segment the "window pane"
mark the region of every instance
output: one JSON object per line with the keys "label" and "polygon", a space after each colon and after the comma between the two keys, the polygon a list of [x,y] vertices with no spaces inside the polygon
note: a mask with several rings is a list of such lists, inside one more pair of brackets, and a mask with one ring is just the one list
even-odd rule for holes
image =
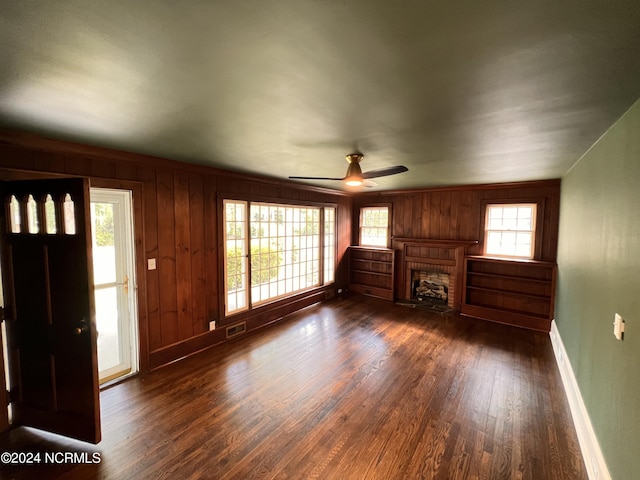
{"label": "window pane", "polygon": [[516,250],[516,232],[502,232],[501,245],[501,249],[502,253],[507,255],[511,255],[515,254]]}
{"label": "window pane", "polygon": [[536,208],[535,204],[514,204],[512,205],[487,205],[487,212],[485,246],[485,253],[487,254],[533,258],[533,242],[535,231],[535,218]]}
{"label": "window pane", "polygon": [[64,218],[65,234],[71,235],[75,235],[76,231],[75,212],[75,208],[74,203],[69,194],[68,193],[65,197],[63,205],[63,214]]}
{"label": "window pane", "polygon": [[499,254],[501,251],[501,232],[489,232],[487,236],[486,247],[486,253],[491,254]]}
{"label": "window pane", "polygon": [[324,266],[323,279],[325,284],[333,282],[335,274],[335,250],[336,246],[335,241],[335,208],[330,208],[328,207],[324,209],[324,231],[325,235],[324,242],[324,259],[323,257]]}
{"label": "window pane", "polygon": [[11,233],[21,233],[21,219],[20,206],[19,201],[12,194],[10,204],[10,219],[11,227],[10,229]]}
{"label": "window pane", "polygon": [[55,204],[51,196],[52,195],[47,195],[45,203],[45,225],[46,233],[51,234],[57,234],[56,212]]}
{"label": "window pane", "polygon": [[519,217],[517,221],[517,230],[531,230],[532,225],[531,220],[530,218],[525,218]]}
{"label": "window pane", "polygon": [[499,230],[503,228],[503,224],[501,216],[500,218],[498,218],[493,217],[489,219],[489,229],[495,230]]}
{"label": "window pane", "polygon": [[94,283],[97,285],[116,282],[116,262],[115,239],[114,212],[114,204],[110,203],[103,203],[91,202],[91,225],[93,241],[94,273]]}
{"label": "window pane", "polygon": [[252,203],[250,216],[251,246],[251,292],[252,304],[256,304],[303,289],[319,285],[320,234],[320,208],[286,206],[272,204]]}
{"label": "window pane", "polygon": [[118,319],[118,306],[117,287],[114,287],[95,290],[96,316],[96,324],[98,332],[98,367],[99,371],[103,371],[121,364],[121,353],[118,332],[119,328]]}
{"label": "window pane", "polygon": [[248,305],[247,286],[246,227],[246,202],[234,202],[225,200],[225,220],[225,267],[226,313],[230,313],[246,309]]}
{"label": "window pane", "polygon": [[386,247],[388,239],[388,230],[389,216],[387,207],[365,207],[361,209],[360,222],[360,244],[367,246],[377,246]]}
{"label": "window pane", "polygon": [[[334,280],[335,256],[335,208],[304,207],[275,204],[224,200],[226,257],[225,272],[227,296],[226,313],[230,313],[305,289],[318,286],[322,279],[325,284]],[[322,219],[324,219],[324,236],[320,237]],[[320,258],[324,260],[324,269],[321,277]]]}
{"label": "window pane", "polygon": [[29,195],[27,203],[28,230],[29,234],[35,234],[39,233],[38,207],[36,202],[32,195]]}

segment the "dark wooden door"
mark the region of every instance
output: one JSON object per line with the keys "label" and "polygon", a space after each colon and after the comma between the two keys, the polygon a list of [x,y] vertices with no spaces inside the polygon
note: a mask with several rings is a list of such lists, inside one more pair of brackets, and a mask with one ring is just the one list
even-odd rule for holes
{"label": "dark wooden door", "polygon": [[0,239],[2,243],[2,267],[8,347],[12,425],[27,425],[94,443],[101,440],[95,317],[90,225],[89,181],[84,178],[48,180],[0,182],[0,193],[4,203],[0,220]]}

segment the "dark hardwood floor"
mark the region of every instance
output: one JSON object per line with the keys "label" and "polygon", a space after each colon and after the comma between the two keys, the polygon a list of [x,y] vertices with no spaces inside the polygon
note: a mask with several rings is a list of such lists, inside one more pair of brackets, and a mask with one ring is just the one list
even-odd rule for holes
{"label": "dark hardwood floor", "polygon": [[95,447],[22,427],[0,436],[0,451],[60,451],[100,453],[101,464],[0,466],[0,478],[133,479],[505,479],[559,480],[587,478],[548,335],[456,316],[435,314],[365,297],[355,296],[308,308],[275,325],[102,391],[103,441]]}

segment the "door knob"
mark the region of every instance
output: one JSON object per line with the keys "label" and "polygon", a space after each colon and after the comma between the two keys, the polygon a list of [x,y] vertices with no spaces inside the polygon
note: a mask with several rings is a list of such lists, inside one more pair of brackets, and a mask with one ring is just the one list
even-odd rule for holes
{"label": "door knob", "polygon": [[75,335],[80,335],[88,331],[88,326],[87,324],[84,320],[80,322],[79,326],[75,327],[73,330]]}

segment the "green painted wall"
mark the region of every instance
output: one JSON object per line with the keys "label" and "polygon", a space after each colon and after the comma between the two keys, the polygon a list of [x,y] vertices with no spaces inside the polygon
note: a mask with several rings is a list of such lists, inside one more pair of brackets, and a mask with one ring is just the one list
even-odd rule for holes
{"label": "green painted wall", "polygon": [[[631,480],[640,478],[640,101],[637,101],[564,177],[562,181],[558,262],[559,267],[556,312],[556,322],[611,476],[616,480]],[[617,341],[613,334],[613,321],[616,311],[626,319],[624,341]]]}

